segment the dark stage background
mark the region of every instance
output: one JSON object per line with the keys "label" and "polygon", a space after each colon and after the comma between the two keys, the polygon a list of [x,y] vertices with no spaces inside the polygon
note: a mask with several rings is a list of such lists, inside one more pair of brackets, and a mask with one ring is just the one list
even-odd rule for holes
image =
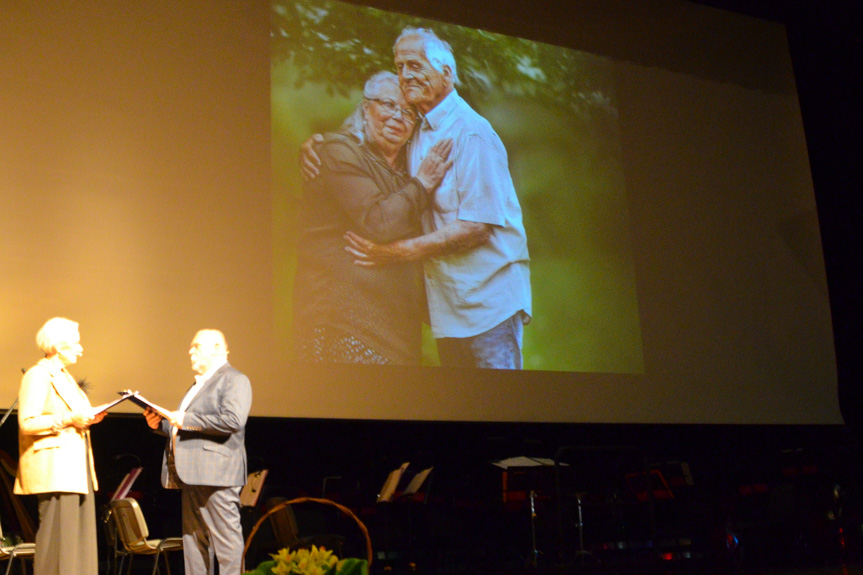
{"label": "dark stage background", "polygon": [[[718,426],[501,424],[312,420],[252,418],[246,428],[250,470],[270,469],[257,510],[244,510],[247,531],[271,498],[324,497],[350,507],[368,529],[375,553],[373,572],[461,573],[487,569],[499,573],[541,569],[559,572],[643,573],[648,572],[763,572],[782,568],[860,563],[863,546],[863,460],[858,437],[845,426]],[[150,432],[141,416],[113,415],[92,430],[101,487],[98,502],[103,503],[128,469],[140,465],[145,469],[133,488],[150,525],[151,537],[180,534],[180,497],[158,485],[164,439]],[[333,532],[345,536],[344,554],[364,556],[364,538],[356,522],[333,508],[312,503],[293,506],[302,536]],[[435,466],[419,497],[375,504],[375,499],[390,471],[409,460],[408,473]],[[506,474],[492,462],[516,456],[557,459],[570,467],[510,468]],[[249,557],[253,564],[276,545],[267,521],[254,537]],[[0,432],[0,448],[15,453],[15,417]],[[4,499],[4,531],[15,532],[15,518]],[[582,504],[583,532],[578,536],[578,499]],[[138,558],[137,569],[152,569],[151,562]],[[35,501],[23,498],[32,514]],[[536,515],[531,519],[531,491]],[[650,478],[651,490],[645,489],[645,476]]]}
{"label": "dark stage background", "polygon": [[[270,468],[263,497],[327,496],[349,505],[369,527],[376,553],[384,553],[373,569],[405,572],[413,561],[421,573],[518,570],[535,560],[541,566],[574,565],[584,569],[700,569],[729,571],[789,564],[816,564],[843,559],[857,562],[863,543],[863,496],[860,437],[863,426],[861,304],[863,285],[859,254],[861,243],[861,103],[863,96],[863,18],[859,2],[834,0],[706,0],[700,3],[786,24],[795,72],[819,214],[832,312],[844,426],[650,425],[459,423],[252,418],[248,426],[249,469]],[[156,536],[179,533],[179,499],[157,486],[163,440],[149,433],[141,417],[113,414],[92,431],[103,495],[138,461],[145,471],[134,488]],[[423,500],[374,505],[375,497],[389,472],[407,460],[413,472],[434,465]],[[504,491],[502,471],[490,462],[514,456],[553,458],[572,463],[558,475],[553,468],[510,471]],[[349,537],[346,549],[357,549],[358,536],[343,519],[308,514],[322,528],[336,528]],[[15,416],[0,431],[0,448],[17,457]],[[522,2],[470,2],[475,11],[517,9]],[[579,556],[576,494],[583,502],[585,555]],[[15,532],[7,506],[3,513],[4,531]],[[530,491],[535,491],[536,518],[530,521]],[[639,488],[645,476],[655,479],[651,490]]]}

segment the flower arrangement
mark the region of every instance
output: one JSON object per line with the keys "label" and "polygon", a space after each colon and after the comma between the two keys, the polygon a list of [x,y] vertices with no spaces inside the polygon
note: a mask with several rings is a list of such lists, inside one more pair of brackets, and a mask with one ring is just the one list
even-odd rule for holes
{"label": "flower arrangement", "polygon": [[300,549],[292,551],[285,549],[271,555],[272,560],[262,562],[255,570],[246,572],[246,575],[368,575],[368,564],[366,560],[351,558],[340,559],[330,550],[312,545],[311,549]]}

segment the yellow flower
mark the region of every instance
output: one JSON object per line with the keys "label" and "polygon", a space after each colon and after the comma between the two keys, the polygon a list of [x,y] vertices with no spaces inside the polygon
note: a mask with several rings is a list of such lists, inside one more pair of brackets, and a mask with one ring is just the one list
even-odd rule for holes
{"label": "yellow flower", "polygon": [[276,562],[276,566],[271,571],[276,575],[323,575],[334,565],[339,561],[332,551],[312,546],[311,550],[301,549],[294,551],[283,549],[277,553],[271,555]]}

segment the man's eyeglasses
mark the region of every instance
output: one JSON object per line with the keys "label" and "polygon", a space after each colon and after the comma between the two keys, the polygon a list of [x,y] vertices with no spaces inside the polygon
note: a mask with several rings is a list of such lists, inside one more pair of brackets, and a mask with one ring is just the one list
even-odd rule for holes
{"label": "man's eyeglasses", "polygon": [[366,98],[366,100],[374,101],[378,103],[382,106],[385,113],[391,117],[399,112],[404,120],[413,123],[417,120],[417,115],[411,108],[401,108],[393,101],[388,99],[370,98]]}

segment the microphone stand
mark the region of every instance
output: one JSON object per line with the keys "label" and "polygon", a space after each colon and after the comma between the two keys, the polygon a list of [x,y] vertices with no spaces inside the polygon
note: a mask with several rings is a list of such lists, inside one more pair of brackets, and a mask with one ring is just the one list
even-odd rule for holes
{"label": "microphone stand", "polygon": [[12,405],[6,412],[0,421],[0,427],[2,427],[3,426],[13,410],[14,410],[18,403],[18,399],[17,397]]}
{"label": "microphone stand", "polygon": [[[3,426],[13,410],[14,410],[18,403],[18,399],[17,396],[12,405],[6,412],[0,421],[0,427]],[[22,373],[26,373],[26,368],[22,368],[21,371]]]}

